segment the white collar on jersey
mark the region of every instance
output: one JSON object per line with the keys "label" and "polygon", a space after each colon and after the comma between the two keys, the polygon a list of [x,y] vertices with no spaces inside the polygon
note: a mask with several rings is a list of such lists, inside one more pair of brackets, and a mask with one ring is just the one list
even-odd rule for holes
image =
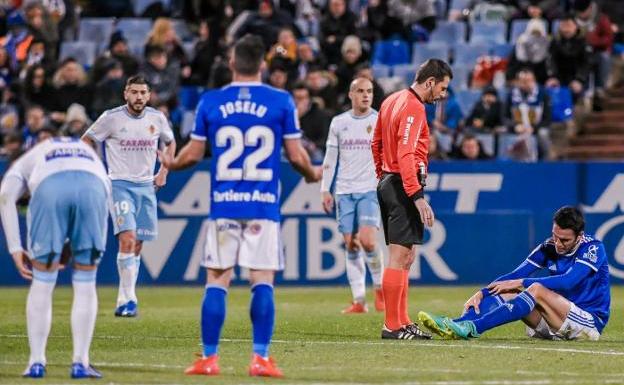
{"label": "white collar on jersey", "polygon": [[232,82],[228,85],[231,86],[256,86],[261,85],[264,83],[257,81],[250,81],[246,82]]}

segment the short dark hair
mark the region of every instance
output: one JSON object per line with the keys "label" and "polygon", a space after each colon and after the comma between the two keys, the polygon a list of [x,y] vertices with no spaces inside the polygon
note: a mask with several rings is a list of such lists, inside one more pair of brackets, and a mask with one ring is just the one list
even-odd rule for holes
{"label": "short dark hair", "polygon": [[234,70],[240,74],[249,76],[257,74],[260,69],[265,51],[265,48],[261,38],[255,35],[247,34],[237,41],[237,42],[234,46]]}
{"label": "short dark hair", "polygon": [[570,229],[574,231],[575,235],[579,235],[580,233],[584,231],[585,226],[585,222],[584,217],[582,213],[578,208],[571,206],[562,206],[554,215],[553,220],[560,228],[565,229]]}
{"label": "short dark hair", "polygon": [[126,88],[134,84],[142,85],[146,85],[148,88],[148,90],[151,90],[151,87],[149,83],[145,77],[141,75],[135,75],[128,78],[125,86]]}
{"label": "short dark hair", "polygon": [[560,23],[564,21],[571,21],[577,24],[576,18],[574,13],[572,12],[568,12],[564,14],[559,20]]}
{"label": "short dark hair", "polygon": [[443,81],[446,76],[448,76],[450,80],[454,77],[451,69],[449,65],[444,61],[439,59],[429,59],[422,64],[419,68],[416,74],[415,80],[418,84],[425,82],[427,78],[433,77],[437,83],[438,82]]}
{"label": "short dark hair", "polygon": [[298,81],[293,85],[292,90],[293,93],[296,90],[300,90],[302,89],[308,91],[309,94],[310,92],[310,91],[306,84],[302,81]]}

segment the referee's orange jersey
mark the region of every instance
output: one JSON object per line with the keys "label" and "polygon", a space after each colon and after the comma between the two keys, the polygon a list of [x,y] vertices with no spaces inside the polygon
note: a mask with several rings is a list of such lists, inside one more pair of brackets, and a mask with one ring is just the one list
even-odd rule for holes
{"label": "referee's orange jersey", "polygon": [[419,181],[418,172],[421,165],[426,169],[428,163],[429,131],[426,119],[425,105],[415,91],[411,88],[393,93],[383,101],[378,117],[371,147],[377,176],[380,180],[383,172],[400,173],[405,193],[412,198],[422,187]]}

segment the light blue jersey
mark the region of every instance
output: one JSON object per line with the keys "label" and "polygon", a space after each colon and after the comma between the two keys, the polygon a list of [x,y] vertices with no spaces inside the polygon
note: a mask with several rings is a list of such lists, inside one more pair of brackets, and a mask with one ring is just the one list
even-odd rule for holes
{"label": "light blue jersey", "polygon": [[567,272],[573,265],[579,263],[591,267],[592,273],[576,285],[565,290],[556,291],[561,295],[594,317],[596,327],[600,333],[608,321],[610,313],[610,292],[608,262],[603,243],[589,235],[584,234],[577,249],[569,254],[563,255],[557,253],[554,242],[549,238],[534,250],[527,258],[527,262],[541,269],[548,269],[551,276],[561,275]]}
{"label": "light blue jersey", "polygon": [[211,203],[210,218],[251,219],[267,219],[275,221],[280,220],[278,183],[283,139],[297,138],[301,136],[297,115],[293,99],[288,93],[256,82],[233,83],[219,90],[209,91],[203,95],[197,109],[195,126],[191,137],[196,140],[209,140],[213,159],[211,166]]}

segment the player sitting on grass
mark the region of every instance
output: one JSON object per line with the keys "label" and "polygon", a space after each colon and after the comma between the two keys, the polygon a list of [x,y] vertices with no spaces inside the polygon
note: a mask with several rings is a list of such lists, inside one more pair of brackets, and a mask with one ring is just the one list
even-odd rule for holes
{"label": "player sitting on grass", "polygon": [[[483,289],[474,294],[464,305],[464,314],[455,320],[423,312],[419,312],[419,320],[428,328],[441,337],[450,339],[459,338],[464,339],[477,338],[487,330],[513,321],[522,320],[527,326],[527,334],[532,337],[553,340],[598,339],[608,321],[610,312],[610,293],[608,263],[603,243],[584,233],[584,219],[582,213],[574,207],[564,206],[556,212],[553,219],[552,236],[540,245],[513,271],[500,277]],[[549,276],[541,278],[527,278],[539,269],[548,269]]]}

